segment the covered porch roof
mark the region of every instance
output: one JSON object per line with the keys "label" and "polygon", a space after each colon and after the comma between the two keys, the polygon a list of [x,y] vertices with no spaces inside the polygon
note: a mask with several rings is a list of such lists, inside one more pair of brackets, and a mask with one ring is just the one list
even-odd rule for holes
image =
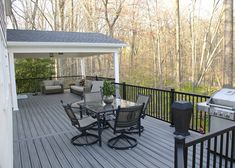
{"label": "covered porch roof", "polygon": [[[95,56],[105,54],[113,54],[114,60],[114,71],[115,82],[119,84],[119,50],[127,44],[117,39],[108,36],[101,33],[87,32],[74,32],[52,31],[23,30],[19,30],[7,29],[7,42],[9,54],[10,71],[12,87],[12,105],[14,110],[18,110],[17,98],[15,77],[14,58],[39,58],[62,57],[80,57]],[[85,67],[83,59],[81,59],[82,75],[85,75]]]}
{"label": "covered porch roof", "polygon": [[125,43],[117,39],[115,39],[100,33],[86,32],[73,32],[51,31],[46,31],[24,30],[19,30],[7,29],[7,37],[8,47],[9,51],[14,53],[15,58],[26,57],[31,57],[35,58],[41,57],[45,58],[46,57],[57,56],[76,56],[80,57],[98,55],[118,52],[120,48],[121,48],[127,45]]}

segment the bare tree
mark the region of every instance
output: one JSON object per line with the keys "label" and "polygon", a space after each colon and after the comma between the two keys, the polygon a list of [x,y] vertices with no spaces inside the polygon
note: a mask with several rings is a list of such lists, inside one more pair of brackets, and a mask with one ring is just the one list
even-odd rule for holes
{"label": "bare tree", "polygon": [[175,22],[176,26],[176,80],[178,87],[181,87],[181,50],[180,37],[181,39],[180,32],[180,13],[179,4],[179,0],[174,0],[175,4],[175,14],[176,24]]}
{"label": "bare tree", "polygon": [[115,24],[117,21],[119,17],[122,10],[122,6],[124,2],[124,0],[119,0],[118,2],[118,6],[115,12],[115,16],[114,14],[113,19],[110,19],[109,12],[108,8],[109,0],[102,0],[105,10],[105,19],[109,29],[109,34],[112,38],[114,34],[114,28]]}
{"label": "bare tree", "polygon": [[31,0],[34,4],[32,16],[32,20],[31,18],[32,22],[32,29],[36,29],[35,21],[38,8],[38,0],[32,1],[34,0]]}
{"label": "bare tree", "polygon": [[229,87],[233,87],[233,0],[224,0],[224,69],[223,80],[223,84],[229,86]]}
{"label": "bare tree", "polygon": [[60,28],[63,32],[64,28],[64,25],[65,21],[64,23],[65,19],[64,13],[65,7],[65,0],[59,0],[59,9],[60,23]]}

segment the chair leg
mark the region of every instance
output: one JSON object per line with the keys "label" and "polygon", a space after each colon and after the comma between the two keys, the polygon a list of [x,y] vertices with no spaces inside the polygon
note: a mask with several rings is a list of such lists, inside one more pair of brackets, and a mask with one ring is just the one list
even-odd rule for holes
{"label": "chair leg", "polygon": [[[83,131],[82,134],[75,136],[71,139],[71,143],[74,145],[79,146],[90,145],[94,144],[98,142],[98,135],[93,134],[89,133],[88,133],[85,131]],[[94,139],[93,141],[89,142],[89,137],[93,137]],[[77,140],[81,139],[83,138],[83,141],[85,141],[85,142],[80,142]],[[84,139],[85,138],[85,140]]]}
{"label": "chair leg", "polygon": [[128,130],[124,133],[128,133],[126,134],[138,133],[140,135],[144,130],[144,126],[141,125],[138,129],[138,127],[132,127]]}
{"label": "chair leg", "polygon": [[[115,137],[110,139],[109,141],[108,139],[108,146],[111,148],[119,150],[124,150],[134,148],[137,144],[137,140],[134,138],[126,135],[122,133],[121,134]],[[127,146],[125,142],[129,143],[127,144]]]}

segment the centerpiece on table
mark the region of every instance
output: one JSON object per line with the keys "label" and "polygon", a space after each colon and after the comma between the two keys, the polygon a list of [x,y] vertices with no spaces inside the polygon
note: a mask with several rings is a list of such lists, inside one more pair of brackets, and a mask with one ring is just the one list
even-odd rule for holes
{"label": "centerpiece on table", "polygon": [[104,81],[102,89],[103,99],[104,103],[109,104],[111,104],[113,102],[114,98],[114,96],[113,96],[115,92],[115,86],[109,81]]}

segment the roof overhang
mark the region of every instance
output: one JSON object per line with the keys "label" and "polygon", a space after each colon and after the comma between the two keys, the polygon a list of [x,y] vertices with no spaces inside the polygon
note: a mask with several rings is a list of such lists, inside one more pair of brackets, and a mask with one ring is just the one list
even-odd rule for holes
{"label": "roof overhang", "polygon": [[61,43],[55,42],[51,43],[45,42],[8,42],[8,51],[14,53],[16,57],[18,55],[16,54],[21,54],[26,53],[27,55],[30,53],[76,53],[79,55],[80,52],[82,54],[87,53],[84,55],[89,56],[106,53],[112,53],[116,52],[121,48],[125,46],[124,44],[101,43]]}
{"label": "roof overhang", "polygon": [[25,30],[21,30],[7,29],[7,40],[8,52],[13,53],[15,58],[30,57],[30,58],[61,57],[69,56],[70,57],[84,57],[105,54],[118,52],[121,48],[126,46],[126,43],[114,38],[108,36],[101,33],[91,32],[74,32],[52,31]]}
{"label": "roof overhang", "polygon": [[25,57],[36,58],[40,58],[51,57],[52,52],[53,53],[53,57],[63,57],[67,56],[72,57],[80,57],[95,56],[103,54],[114,53],[119,51],[119,49],[126,46],[126,44],[104,43],[71,43],[65,42],[67,43],[57,42],[14,42],[10,41],[12,42],[8,42],[8,51],[14,53],[15,58],[21,58]]}

